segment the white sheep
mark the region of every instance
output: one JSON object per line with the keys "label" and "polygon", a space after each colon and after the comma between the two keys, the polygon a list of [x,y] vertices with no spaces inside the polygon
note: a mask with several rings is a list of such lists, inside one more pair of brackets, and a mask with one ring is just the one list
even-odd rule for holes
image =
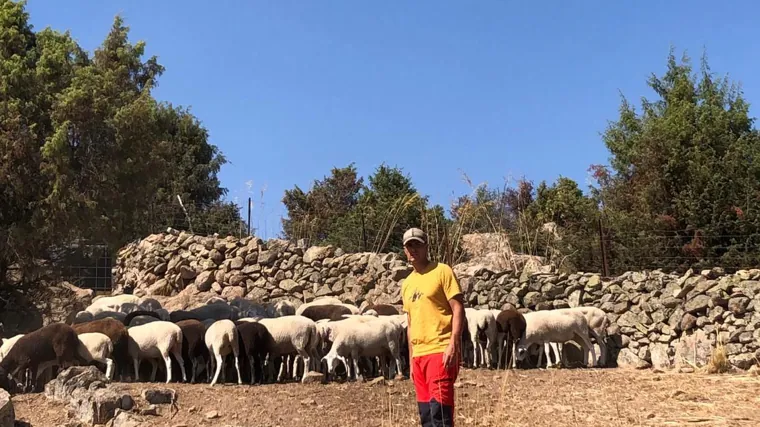
{"label": "white sheep", "polygon": [[106,376],[110,381],[113,377],[113,372],[114,362],[111,357],[113,352],[113,344],[110,338],[106,334],[96,332],[79,334],[78,338],[80,342],[77,350],[79,355],[84,359],[88,361],[97,361],[106,364]]}
{"label": "white sheep", "polygon": [[[256,321],[265,326],[273,339],[272,347],[269,353],[270,362],[277,357],[297,353],[297,357],[294,360],[292,374],[295,376],[299,359],[303,359],[305,372],[311,369],[312,363],[316,363],[318,358],[317,349],[319,342],[316,323],[307,317],[295,315],[272,318],[263,318]],[[280,371],[277,378],[278,382],[282,380],[286,363],[280,365]],[[303,375],[302,380],[307,376]]]}
{"label": "white sheep", "polygon": [[[497,342],[498,334],[496,322],[496,318],[490,310],[482,309],[478,309],[467,307],[465,310],[465,316],[467,320],[467,325],[473,347],[473,361],[474,367],[484,366],[490,366],[493,345]],[[479,338],[478,331],[484,331],[486,338],[486,345],[485,350]]]}
{"label": "white sheep", "polygon": [[239,366],[239,346],[237,329],[234,322],[228,319],[223,319],[215,322],[208,327],[205,333],[204,340],[209,352],[209,360],[210,366],[209,373],[213,371],[216,363],[216,368],[215,373],[210,385],[212,386],[217,383],[219,375],[223,368],[224,358],[231,353],[233,354],[238,378],[238,384],[242,384],[242,379]]}
{"label": "white sheep", "polygon": [[[600,360],[597,362],[602,366],[606,365],[607,347],[606,349],[605,339],[607,336],[607,328],[609,327],[610,323],[609,319],[604,311],[598,308],[590,306],[579,306],[579,307],[560,309],[558,311],[564,310],[581,312],[586,319],[594,337],[600,348]],[[588,353],[584,353],[584,365],[588,363],[587,358]]]}
{"label": "white sheep", "polygon": [[[543,310],[534,312],[525,313],[526,328],[524,333],[520,338],[517,345],[517,360],[523,360],[527,355],[527,349],[532,344],[563,343],[579,337],[587,350],[592,352],[592,368],[596,359],[595,350],[589,339],[590,330],[586,319],[582,313],[575,311]],[[556,346],[553,346],[557,361],[561,360]],[[547,352],[547,346],[543,345]]]}
{"label": "white sheep", "polygon": [[320,297],[308,303],[303,304],[298,307],[295,312],[295,315],[302,315],[306,308],[316,305],[338,305],[343,306],[349,309],[351,313],[357,315],[361,314],[361,310],[356,306],[352,304],[348,304],[344,303],[339,299],[334,297]]}
{"label": "white sheep", "polygon": [[[408,319],[405,314],[375,316],[365,313],[361,315],[346,315],[343,320],[336,321],[331,321],[324,319],[317,322],[318,331],[323,347],[332,341],[339,332],[339,329],[343,327],[350,327],[350,322],[344,322],[344,320],[350,320],[367,324],[377,324],[377,322],[384,322],[383,327],[390,327],[395,329],[397,335],[396,340],[399,349],[403,346],[407,345],[405,337]],[[388,377],[393,376],[391,363],[386,363],[386,355],[382,354],[375,357],[378,364],[383,372],[387,372]],[[323,351],[329,351],[329,348],[323,348]],[[349,372],[349,367],[345,366],[347,372]],[[400,365],[397,362],[397,370]]]}
{"label": "white sheep", "polygon": [[164,321],[158,321],[128,328],[129,337],[128,350],[134,362],[135,378],[139,378],[139,369],[140,359],[149,359],[153,365],[153,370],[151,376],[151,381],[155,381],[157,365],[154,359],[161,358],[165,361],[167,373],[166,383],[171,382],[171,354],[175,357],[181,369],[183,381],[187,382],[187,378],[182,355],[182,343],[183,337],[181,328],[172,322]]}
{"label": "white sheep", "polygon": [[328,322],[323,325],[329,335],[329,339],[333,342],[329,352],[322,359],[327,365],[330,373],[334,373],[338,361],[343,362],[350,376],[347,358],[351,359],[353,366],[353,377],[362,380],[358,365],[359,357],[384,357],[388,351],[395,361],[395,369],[391,365],[390,377],[396,372],[401,372],[401,366],[399,346],[400,331],[397,323],[372,316],[362,317],[354,317],[338,321]]}

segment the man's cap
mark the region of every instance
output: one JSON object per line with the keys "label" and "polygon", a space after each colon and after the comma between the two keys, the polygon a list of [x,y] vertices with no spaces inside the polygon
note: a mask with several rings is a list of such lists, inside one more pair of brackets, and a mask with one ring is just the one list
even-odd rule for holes
{"label": "man's cap", "polygon": [[412,240],[416,240],[424,244],[428,243],[427,242],[427,237],[426,233],[422,230],[418,228],[410,228],[404,233],[403,238],[403,245],[405,245]]}

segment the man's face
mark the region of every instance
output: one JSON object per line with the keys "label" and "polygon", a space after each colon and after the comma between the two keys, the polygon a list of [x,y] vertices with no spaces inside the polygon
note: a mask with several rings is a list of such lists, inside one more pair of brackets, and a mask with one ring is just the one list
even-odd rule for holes
{"label": "man's face", "polygon": [[427,259],[427,246],[419,241],[417,240],[411,240],[404,246],[404,250],[408,260],[411,262],[419,261]]}

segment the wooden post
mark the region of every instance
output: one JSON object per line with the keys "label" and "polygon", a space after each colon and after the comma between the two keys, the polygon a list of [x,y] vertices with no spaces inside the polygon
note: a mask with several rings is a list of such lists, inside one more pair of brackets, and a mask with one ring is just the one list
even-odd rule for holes
{"label": "wooden post", "polygon": [[600,247],[602,258],[602,273],[604,277],[609,277],[609,267],[608,263],[606,246],[605,241],[603,228],[601,214],[598,219],[598,227],[599,233]]}

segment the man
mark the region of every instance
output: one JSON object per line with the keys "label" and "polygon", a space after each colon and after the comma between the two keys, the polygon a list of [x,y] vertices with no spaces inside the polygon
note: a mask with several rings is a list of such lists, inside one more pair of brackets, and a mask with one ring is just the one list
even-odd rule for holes
{"label": "man", "polygon": [[444,263],[430,261],[428,257],[428,236],[419,228],[411,228],[405,232],[403,239],[404,251],[414,270],[404,281],[402,287],[403,309],[407,314],[408,326],[407,330],[410,362],[410,373],[415,388],[422,427],[454,427],[454,386],[459,370],[464,313],[463,297],[460,286],[452,269]]}

